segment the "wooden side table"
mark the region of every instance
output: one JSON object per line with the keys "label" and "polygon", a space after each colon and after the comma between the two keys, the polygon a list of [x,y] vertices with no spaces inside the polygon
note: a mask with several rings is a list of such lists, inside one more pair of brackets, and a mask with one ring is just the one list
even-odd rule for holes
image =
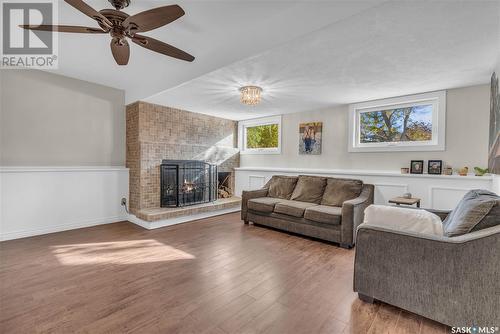
{"label": "wooden side table", "polygon": [[407,205],[411,205],[416,204],[416,208],[420,208],[420,203],[421,199],[419,198],[408,198],[400,197],[396,197],[389,200],[389,203],[393,203],[397,205],[402,205],[400,204]]}

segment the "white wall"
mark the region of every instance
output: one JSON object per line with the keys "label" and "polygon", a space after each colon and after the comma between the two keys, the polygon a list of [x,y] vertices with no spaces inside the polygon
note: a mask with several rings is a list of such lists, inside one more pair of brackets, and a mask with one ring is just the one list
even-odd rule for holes
{"label": "white wall", "polygon": [[125,164],[125,120],[124,91],[46,72],[33,70],[4,70],[0,78],[1,104],[0,139],[0,166],[66,166],[77,165],[104,166]]}
{"label": "white wall", "polygon": [[48,233],[103,224],[127,220],[126,212],[120,205],[120,199],[128,196],[128,169],[121,167],[27,167],[0,167],[1,186],[0,193],[0,240],[6,240]]}
{"label": "white wall", "polygon": [[123,91],[45,72],[32,70],[0,70],[0,240],[5,240],[126,220],[125,210],[120,204],[121,198],[128,198],[128,170],[125,166],[125,111]]}
{"label": "white wall", "polygon": [[[439,159],[455,168],[465,166],[471,168],[475,166],[487,167],[489,116],[489,84],[484,85],[447,90],[446,143],[446,150],[437,152],[394,152],[372,153],[347,153],[347,141],[348,105],[325,110],[290,114],[284,114],[282,122],[282,155],[241,155],[240,167],[247,167],[251,166],[340,169],[385,170],[398,171],[402,167],[408,167],[412,159],[422,160]],[[323,121],[323,137],[322,154],[317,156],[304,156],[298,154],[298,144],[299,140],[298,127],[300,122]]]}

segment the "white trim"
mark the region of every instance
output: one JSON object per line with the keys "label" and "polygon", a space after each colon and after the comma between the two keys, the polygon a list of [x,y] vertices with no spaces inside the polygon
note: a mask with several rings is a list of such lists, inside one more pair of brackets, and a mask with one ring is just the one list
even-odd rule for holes
{"label": "white trim", "polygon": [[[348,128],[349,132],[348,139],[348,151],[351,152],[414,151],[441,151],[445,150],[446,113],[446,91],[433,92],[366,102],[353,104],[349,105],[349,121]],[[432,132],[433,136],[432,140],[424,142],[403,142],[381,143],[360,143],[359,138],[359,116],[361,112],[377,111],[381,108],[390,108],[405,107],[424,104],[425,103],[433,105],[433,109]]]}
{"label": "white trim", "polygon": [[472,180],[486,180],[490,181],[494,178],[492,175],[478,176],[470,175],[466,176],[452,175],[416,174],[402,174],[396,171],[366,170],[334,169],[316,169],[294,168],[272,167],[237,167],[234,171],[244,171],[267,172],[299,173],[308,174],[320,174],[343,175],[355,175],[378,176],[404,177],[419,178],[449,179]]}
{"label": "white trim", "polygon": [[[274,116],[253,119],[241,121],[238,122],[238,147],[240,151],[240,154],[281,154],[282,132],[282,115]],[[272,124],[278,124],[278,148],[270,148],[250,149],[246,148],[246,128],[255,126],[264,125],[269,125]]]}
{"label": "white trim", "polygon": [[128,221],[149,230],[164,227],[170,226],[178,224],[190,222],[196,220],[217,216],[230,213],[236,212],[241,210],[240,206],[239,206],[209,212],[205,212],[197,214],[179,217],[166,219],[150,222],[141,219],[131,214],[128,217]]}
{"label": "white trim", "polygon": [[121,171],[128,172],[128,168],[121,166],[2,166],[0,169],[0,173],[12,173],[35,172],[87,172],[85,171],[94,172],[98,172]]}
{"label": "white trim", "polygon": [[127,221],[128,217],[126,216],[117,216],[113,217],[107,217],[103,218],[84,221],[76,222],[60,225],[37,229],[22,230],[4,233],[0,233],[0,241],[10,240],[47,234],[89,227],[124,221]]}
{"label": "white trim", "polygon": [[401,188],[405,189],[402,191],[407,192],[408,192],[409,185],[407,184],[401,184],[383,183],[374,183],[372,184],[376,187],[390,187],[397,188]]}

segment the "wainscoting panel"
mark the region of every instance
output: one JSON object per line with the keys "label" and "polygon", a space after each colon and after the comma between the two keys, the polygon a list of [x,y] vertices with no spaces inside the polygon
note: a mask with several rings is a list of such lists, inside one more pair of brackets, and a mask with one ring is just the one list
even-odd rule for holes
{"label": "wainscoting panel", "polygon": [[374,183],[375,188],[374,199],[375,204],[383,204],[387,203],[390,199],[401,195],[408,192],[408,184],[401,184],[379,183]]}
{"label": "wainscoting panel", "polygon": [[409,191],[415,197],[421,198],[421,207],[440,209],[451,209],[456,205],[465,192],[471,189],[480,189],[495,190],[492,176],[477,177],[472,175],[464,176],[427,175],[401,174],[396,172],[353,170],[300,169],[288,168],[238,167],[235,174],[235,185],[236,195],[241,195],[242,190],[252,190],[260,187],[260,183],[256,180],[260,176],[262,180],[267,180],[274,175],[292,175],[305,174],[360,179],[366,183],[375,184],[375,204],[388,204],[388,200]]}
{"label": "wainscoting panel", "polygon": [[249,190],[254,190],[262,188],[265,184],[266,182],[266,178],[265,176],[261,176],[251,175],[248,177],[249,183],[248,181],[249,186]]}
{"label": "wainscoting panel", "polygon": [[439,187],[429,186],[429,200],[433,207],[444,209],[454,209],[455,205],[463,196],[469,189],[468,188],[450,187]]}
{"label": "wainscoting panel", "polygon": [[120,203],[122,197],[128,198],[128,169],[123,167],[1,167],[0,172],[0,240],[7,240],[97,225],[127,220],[126,212]]}

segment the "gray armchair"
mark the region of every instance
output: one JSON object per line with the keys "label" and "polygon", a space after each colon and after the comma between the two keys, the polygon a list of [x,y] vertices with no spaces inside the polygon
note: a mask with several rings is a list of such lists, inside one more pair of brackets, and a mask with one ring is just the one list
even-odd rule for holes
{"label": "gray armchair", "polygon": [[[500,326],[500,225],[453,237],[429,236],[410,232],[389,230],[381,227],[361,225],[358,229],[354,271],[354,291],[358,292],[360,299],[371,303],[376,299],[451,326]],[[442,218],[447,214],[443,212],[435,212]]]}

